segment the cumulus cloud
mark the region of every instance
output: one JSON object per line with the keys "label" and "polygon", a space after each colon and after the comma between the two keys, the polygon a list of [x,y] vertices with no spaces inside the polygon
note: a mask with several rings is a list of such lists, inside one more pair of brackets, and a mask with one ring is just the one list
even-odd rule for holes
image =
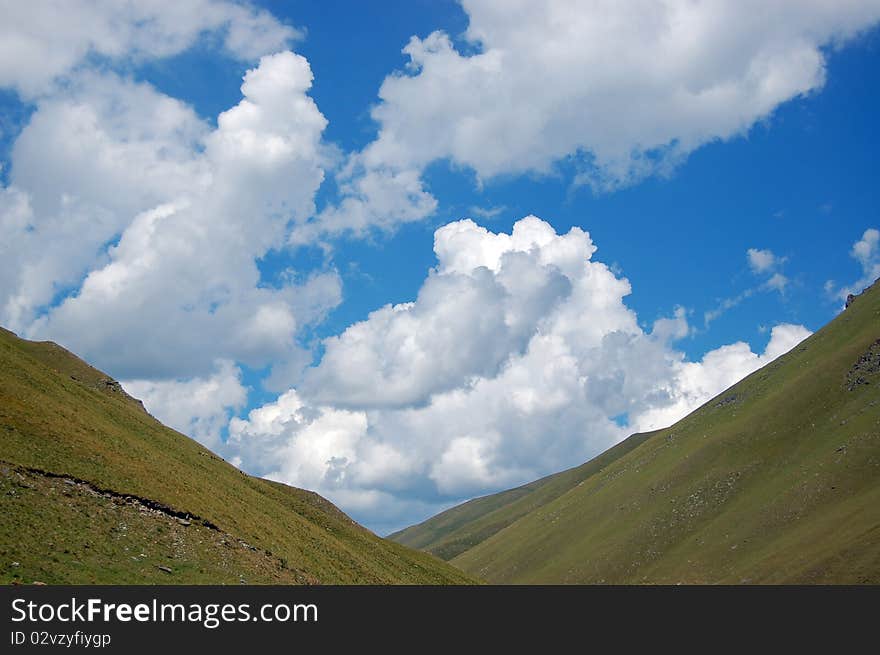
{"label": "cumulus cloud", "polygon": [[13,87],[26,97],[38,96],[49,90],[56,79],[72,71],[88,57],[103,57],[113,60],[167,57],[184,51],[207,32],[219,35],[227,54],[239,59],[255,60],[263,55],[284,50],[300,33],[292,27],[281,23],[269,13],[243,2],[220,0],[156,0],[149,2],[130,0],[89,1],[81,0],[19,2],[15,0],[2,0],[0,8],[4,19],[0,28],[0,86]]}
{"label": "cumulus cloud", "polygon": [[199,377],[183,380],[122,380],[121,384],[129,394],[142,400],[148,411],[165,424],[195,439],[215,451],[221,448],[221,436],[230,419],[230,410],[239,410],[246,404],[247,390],[241,383],[241,372],[235,364],[228,360],[219,360],[215,365],[215,369],[208,377]]}
{"label": "cumulus cloud", "polygon": [[760,287],[765,290],[774,290],[783,294],[790,280],[779,270],[786,261],[786,257],[780,257],[768,249],[749,248],[747,252],[748,263],[752,273],[758,276],[769,276]]}
{"label": "cumulus cloud", "polygon": [[188,107],[148,86],[109,75],[84,74],[69,90],[43,100],[14,146],[9,186],[3,190],[3,222],[10,227],[2,243],[4,275],[0,290],[1,321],[32,337],[52,336],[123,379],[205,376],[219,357],[259,367],[271,364],[292,370],[309,361],[294,339],[300,329],[321,319],[341,299],[340,279],[333,270],[263,281],[256,261],[271,249],[284,246],[291,223],[314,213],[314,194],[324,178],[325,157],[321,137],[327,121],[307,93],[313,80],[308,61],[289,51],[263,57],[244,77],[241,102],[219,116],[213,130]]}
{"label": "cumulus cloud", "polygon": [[326,342],[323,360],[308,371],[301,385],[230,425],[229,453],[245,469],[316,490],[340,503],[373,527],[387,529],[419,518],[453,501],[520,483],[588,459],[632,432],[668,425],[810,334],[803,326],[777,325],[763,353],[754,353],[745,342],[712,350],[699,362],[688,362],[673,344],[690,332],[684,307],[654,322],[651,332],[645,332],[623,300],[630,292],[630,283],[593,258],[596,248],[587,232],[577,228],[560,235],[547,223],[531,215],[517,222],[509,234],[492,232],[467,219],[446,225],[435,231],[436,263],[413,302],[383,307]]}
{"label": "cumulus cloud", "polygon": [[868,272],[872,272],[880,259],[880,233],[877,229],[869,228],[864,233],[861,239],[854,244],[851,251],[851,256],[857,260],[861,265],[864,271]]}
{"label": "cumulus cloud", "polygon": [[136,84],[113,75],[84,74],[66,93],[41,101],[31,119],[13,146],[9,188],[4,189],[0,205],[5,213],[19,217],[5,226],[0,262],[4,274],[0,279],[0,302],[4,323],[22,330],[33,320],[35,309],[48,304],[59,290],[74,286],[105,249],[107,243],[117,236],[136,214],[189,191],[205,175],[195,153],[208,129],[189,107],[142,84]]}
{"label": "cumulus cloud", "polygon": [[357,163],[357,156],[353,156],[345,167],[337,173],[336,182],[343,197],[338,204],[328,204],[318,215],[296,225],[290,234],[290,243],[296,246],[314,243],[320,239],[345,234],[360,237],[367,235],[371,229],[390,231],[400,224],[422,220],[435,212],[438,201],[426,190],[417,170],[398,170],[381,167],[366,169]]}
{"label": "cumulus cloud", "polygon": [[673,400],[668,406],[651,408],[638,414],[635,420],[641,430],[657,429],[671,424],[726,388],[790,350],[810,335],[810,331],[801,325],[779,324],[771,329],[771,337],[763,353],[754,353],[748,344],[741,342],[723,346],[706,354],[700,362],[683,362],[678,370],[674,383],[675,391],[670,395]]}
{"label": "cumulus cloud", "polygon": [[[724,0],[701,2],[686,0],[619,2],[604,0],[461,0],[469,21],[461,46],[442,30],[411,39],[402,51],[409,59],[406,70],[386,76],[371,114],[378,126],[377,138],[353,158],[342,177],[343,197],[311,223],[308,234],[363,233],[368,226],[387,230],[402,222],[423,219],[431,210],[430,193],[416,179],[431,162],[448,161],[452,166],[473,171],[481,182],[502,175],[553,172],[559,161],[570,161],[578,171],[573,181],[604,193],[654,175],[669,175],[692,151],[709,142],[739,137],[785,102],[821,88],[825,80],[825,47],[841,44],[880,21],[879,0],[787,0],[776,2]],[[411,195],[404,197],[390,189],[371,197],[350,174],[358,166],[362,176],[406,174]],[[387,193],[397,200],[393,214],[372,209],[374,198],[383,203]]]}
{"label": "cumulus cloud", "polygon": [[854,243],[850,252],[850,256],[857,261],[862,271],[862,276],[852,284],[837,288],[833,280],[828,280],[825,285],[825,291],[831,295],[841,300],[845,299],[850,294],[857,294],[880,278],[880,230],[873,228],[867,228],[859,240]]}
{"label": "cumulus cloud", "polygon": [[[433,393],[460,386],[463,380],[472,376],[493,377],[513,352],[523,352],[539,324],[571,291],[572,281],[560,267],[564,260],[554,250],[541,255],[541,244],[569,250],[564,254],[583,263],[594,249],[588,235],[577,228],[564,237],[557,237],[549,225],[532,216],[517,223],[511,235],[492,235],[471,221],[449,224],[434,234],[438,266],[422,287],[415,302],[383,307],[336,337],[327,338],[321,365],[309,371],[301,389],[313,398],[339,406],[413,405],[425,403]],[[468,253],[458,245],[472,237],[484,244]]]}
{"label": "cumulus cloud", "polygon": [[318,321],[341,300],[341,281],[333,270],[302,275],[291,270],[270,281],[263,280],[256,261],[271,249],[283,247],[291,224],[314,213],[314,195],[323,178],[327,159],[321,137],[327,122],[308,94],[313,79],[307,60],[289,51],[263,57],[243,78],[241,102],[219,116],[214,130],[185,104],[152,88],[109,72],[80,71],[62,89],[39,99],[30,121],[14,143],[8,186],[0,189],[0,322],[30,337],[56,339],[116,376],[160,419],[216,449],[231,411],[241,409],[246,399],[236,361],[258,368],[272,365],[266,387],[286,389],[311,359],[295,338],[302,329]]}
{"label": "cumulus cloud", "polygon": [[573,0],[542,2],[483,0],[463,0],[470,22],[464,38],[476,52],[468,55],[455,47],[447,35],[438,31],[423,39],[413,37],[403,51],[409,56],[411,74],[388,76],[380,91],[381,102],[373,112],[380,125],[379,138],[365,151],[366,160],[415,167],[443,157],[474,169],[481,176],[549,170],[554,162],[569,155],[586,154],[591,164],[583,178],[601,187],[625,184],[662,169],[708,141],[740,135],[783,102],[822,86],[825,77],[822,45],[841,42],[880,20],[880,3],[873,0],[841,2],[693,2],[686,0],[629,3]]}

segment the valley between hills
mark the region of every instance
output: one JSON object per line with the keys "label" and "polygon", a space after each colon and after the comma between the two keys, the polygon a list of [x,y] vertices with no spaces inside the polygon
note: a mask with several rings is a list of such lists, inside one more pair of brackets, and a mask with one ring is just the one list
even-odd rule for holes
{"label": "valley between hills", "polygon": [[634,435],[582,465],[510,490],[469,501],[383,539],[353,521],[330,502],[315,493],[246,475],[193,440],[159,423],[115,381],[54,343],[26,341],[6,330],[0,332],[0,579],[6,584],[479,584],[673,584],[880,583],[880,285],[875,283],[825,328],[666,429]]}
{"label": "valley between hills", "polygon": [[829,324],[789,352],[739,382],[667,429],[634,435],[585,464],[502,493],[475,499],[389,537],[399,543],[430,552],[471,574],[493,583],[534,584],[821,583],[880,584],[880,284],[874,283]]}

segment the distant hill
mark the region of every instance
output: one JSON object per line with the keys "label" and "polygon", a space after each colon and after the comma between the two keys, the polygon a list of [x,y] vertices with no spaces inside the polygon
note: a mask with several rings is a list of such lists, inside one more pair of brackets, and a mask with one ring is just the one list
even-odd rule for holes
{"label": "distant hill", "polygon": [[27,342],[0,328],[0,583],[87,583],[238,584],[242,583],[439,584],[476,582],[474,578],[433,557],[380,538],[354,522],[324,498],[310,492],[248,476],[192,440],[162,425],[110,378],[52,342]]}
{"label": "distant hill", "polygon": [[880,583],[880,284],[875,283],[828,325],[794,349],[738,383],[668,429],[633,436],[584,465],[505,492],[470,501],[393,535],[394,540],[437,554],[464,570],[496,583]]}
{"label": "distant hill", "polygon": [[388,538],[402,544],[429,552],[445,560],[450,560],[472,548],[527,514],[559,497],[637,446],[651,435],[647,433],[633,435],[587,463],[510,490],[474,499],[445,511],[421,523],[392,534]]}

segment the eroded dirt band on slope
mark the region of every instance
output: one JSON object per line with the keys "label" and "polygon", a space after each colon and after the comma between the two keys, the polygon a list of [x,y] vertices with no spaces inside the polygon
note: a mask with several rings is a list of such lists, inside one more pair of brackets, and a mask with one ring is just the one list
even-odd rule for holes
{"label": "eroded dirt band on slope", "polygon": [[[286,561],[268,550],[256,547],[220,528],[210,521],[194,514],[168,506],[155,500],[104,488],[75,476],[14,464],[0,460],[0,479],[11,482],[22,491],[29,490],[45,496],[47,491],[56,492],[51,486],[47,487],[45,483],[57,485],[58,497],[51,501],[56,503],[75,496],[91,497],[93,502],[103,502],[105,509],[124,510],[138,516],[167,522],[179,535],[188,532],[206,530],[208,535],[216,535],[208,540],[193,534],[192,539],[198,539],[199,544],[215,548],[215,559],[225,559],[216,555],[217,549],[231,552],[234,559],[240,559],[243,553],[251,553],[246,558],[267,560],[262,567],[267,578],[263,582],[310,584],[320,583],[313,576],[289,566]],[[157,562],[154,568],[173,577],[178,571]],[[199,558],[190,553],[188,564],[197,566]],[[14,488],[6,491],[5,495],[15,496]],[[239,575],[239,582],[252,582]],[[177,538],[174,545],[183,544],[183,539]],[[163,564],[173,564],[174,557]],[[177,561],[182,558],[177,552]],[[145,545],[142,550],[150,550]]]}
{"label": "eroded dirt band on slope", "polygon": [[103,488],[88,481],[68,474],[52,472],[37,468],[19,465],[0,460],[0,466],[14,471],[24,471],[31,474],[49,478],[63,479],[68,484],[84,487],[95,494],[110,498],[119,499],[127,503],[137,504],[174,518],[192,522],[197,522],[210,529],[221,531],[216,525],[205,519],[189,512],[178,510],[154,500],[131,494],[117,492],[111,489]]}

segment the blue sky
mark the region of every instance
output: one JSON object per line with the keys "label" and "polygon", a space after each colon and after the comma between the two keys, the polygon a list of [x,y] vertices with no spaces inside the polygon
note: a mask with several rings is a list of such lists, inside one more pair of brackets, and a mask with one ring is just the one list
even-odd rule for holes
{"label": "blue sky", "polygon": [[[28,337],[56,339],[119,378],[157,417],[210,446],[249,472],[316,489],[380,533],[404,525],[460,500],[583,462],[631,432],[674,420],[834,318],[846,293],[880,271],[876,117],[880,108],[880,10],[876,2],[818,3],[809,12],[774,2],[759,26],[734,2],[696,9],[676,3],[678,24],[649,2],[636,12],[588,3],[502,6],[488,2],[336,2],[213,3],[181,16],[160,3],[154,16],[100,16],[86,3],[73,3],[58,24],[18,7],[0,39],[45,63],[0,69],[0,155],[3,159],[2,227],[6,233],[2,322]],[[587,264],[587,274],[559,252],[565,242]],[[131,21],[131,30],[102,29],[103,21]],[[241,106],[245,73],[253,81]]]}

